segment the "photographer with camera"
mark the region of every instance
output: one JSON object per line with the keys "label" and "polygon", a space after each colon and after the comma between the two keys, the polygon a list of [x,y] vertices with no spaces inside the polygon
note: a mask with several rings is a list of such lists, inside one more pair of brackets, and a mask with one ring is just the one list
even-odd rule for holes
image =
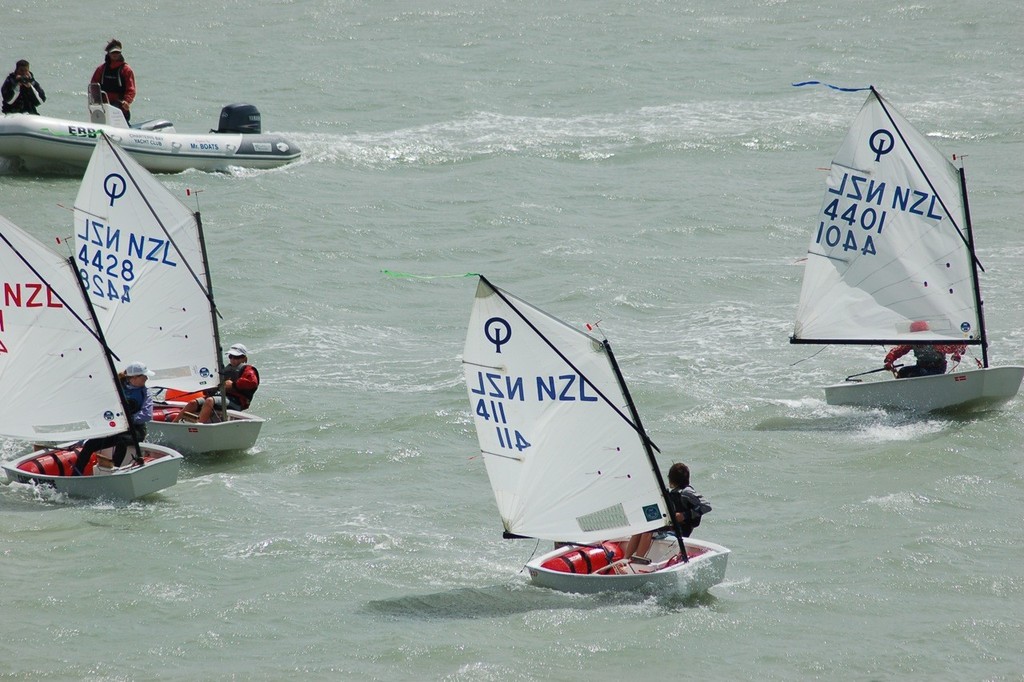
{"label": "photographer with camera", "polygon": [[27,60],[22,59],[17,62],[15,71],[9,74],[3,83],[0,93],[2,97],[2,113],[24,113],[38,115],[37,107],[46,99],[43,89],[35,79],[29,68],[30,66]]}

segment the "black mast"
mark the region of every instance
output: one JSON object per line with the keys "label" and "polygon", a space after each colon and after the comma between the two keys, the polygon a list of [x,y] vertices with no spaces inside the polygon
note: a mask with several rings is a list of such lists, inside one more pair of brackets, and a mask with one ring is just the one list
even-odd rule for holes
{"label": "black mast", "polygon": [[216,354],[217,372],[220,389],[221,399],[222,417],[224,421],[228,421],[226,392],[223,381],[224,371],[223,356],[217,318],[218,314],[214,298],[212,280],[210,273],[209,263],[200,212],[196,210],[194,214],[204,267],[204,273],[206,285],[205,291],[209,304],[214,336]]}
{"label": "black mast", "polygon": [[118,377],[118,373],[113,363],[112,352],[107,344],[88,291],[74,261],[74,257],[68,256],[67,261],[70,268],[75,274],[75,278],[87,306],[94,325],[96,337],[101,345],[109,369],[110,375],[114,382],[117,393],[127,424],[127,431],[136,449],[132,459],[139,465],[145,463],[141,445],[131,420],[131,412],[128,407],[125,394]]}
{"label": "black mast", "polygon": [[958,172],[962,197],[965,225],[965,229],[971,264],[972,281],[975,304],[977,310],[981,343],[983,367],[987,368],[989,364],[987,351],[988,343],[983,306],[980,290],[978,267],[978,261],[975,251],[975,245],[969,207],[966,180],[962,160]]}
{"label": "black mast", "polygon": [[635,428],[643,444],[650,465],[657,482],[668,511],[672,528],[675,532],[683,561],[687,562],[688,558],[683,539],[682,529],[675,516],[675,511],[672,504],[652,447],[652,443],[643,426],[637,409],[607,339],[603,339],[602,344],[623,394],[626,399],[628,408],[633,420]]}

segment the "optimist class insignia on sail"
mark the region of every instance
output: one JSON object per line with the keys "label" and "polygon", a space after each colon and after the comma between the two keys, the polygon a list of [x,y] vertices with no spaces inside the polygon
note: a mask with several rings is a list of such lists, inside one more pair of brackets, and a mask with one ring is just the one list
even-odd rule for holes
{"label": "optimist class insignia on sail", "polygon": [[[477,370],[470,376],[469,389],[471,396],[477,396],[473,409],[476,417],[495,425],[498,446],[504,450],[522,451],[531,446],[529,438],[515,425],[509,422],[512,411],[505,408],[508,403],[549,403],[564,402],[596,403],[599,399],[587,382],[577,372],[528,376],[512,375],[502,371],[493,371],[496,367],[490,370]],[[513,325],[505,318],[496,316],[488,319],[483,323],[480,332],[493,350],[496,362],[500,362],[503,350],[514,343]]]}
{"label": "optimist class insignia on sail", "polygon": [[[876,240],[881,239],[891,212],[902,212],[939,223],[945,215],[938,197],[929,191],[897,185],[891,185],[883,180],[879,181],[867,174],[844,170],[839,177],[830,177],[827,192],[835,196],[823,204],[822,211],[824,219],[820,221],[815,243],[832,248],[841,246],[843,251],[856,251],[865,256],[876,256],[879,250]],[[888,130],[878,129],[867,142],[875,156],[876,163],[893,150],[893,136]]]}

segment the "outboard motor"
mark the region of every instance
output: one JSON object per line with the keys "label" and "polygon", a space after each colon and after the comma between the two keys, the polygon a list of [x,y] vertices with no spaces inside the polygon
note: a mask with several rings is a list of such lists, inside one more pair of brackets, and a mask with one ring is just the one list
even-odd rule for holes
{"label": "outboard motor", "polygon": [[249,104],[237,103],[224,106],[221,111],[218,129],[210,132],[221,133],[261,134],[261,115],[256,106]]}

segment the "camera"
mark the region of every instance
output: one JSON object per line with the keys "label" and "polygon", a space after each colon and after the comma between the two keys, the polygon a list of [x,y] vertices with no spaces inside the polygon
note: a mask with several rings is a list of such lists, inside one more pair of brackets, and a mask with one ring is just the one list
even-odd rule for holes
{"label": "camera", "polygon": [[20,75],[16,77],[16,79],[19,83],[25,84],[31,82],[31,78],[28,76]]}

